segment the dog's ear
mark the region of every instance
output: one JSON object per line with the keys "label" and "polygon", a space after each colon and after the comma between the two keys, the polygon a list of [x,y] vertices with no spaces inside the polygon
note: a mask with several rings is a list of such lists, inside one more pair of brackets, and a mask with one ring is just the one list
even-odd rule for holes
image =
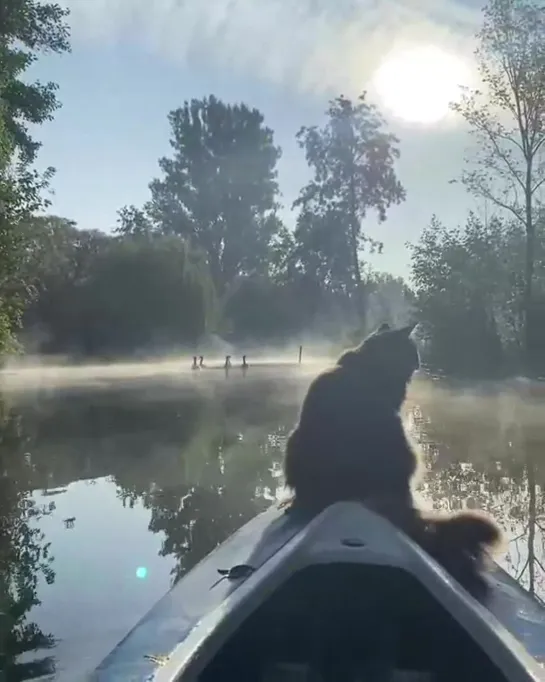
{"label": "dog's ear", "polygon": [[387,323],[385,322],[381,324],[376,331],[376,333],[380,333],[388,331],[392,330],[391,329],[390,325]]}

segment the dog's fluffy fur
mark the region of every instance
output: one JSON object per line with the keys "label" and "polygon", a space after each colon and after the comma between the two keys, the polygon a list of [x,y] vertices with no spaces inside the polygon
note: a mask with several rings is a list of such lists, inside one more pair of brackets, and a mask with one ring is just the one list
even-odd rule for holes
{"label": "dog's fluffy fur", "polygon": [[501,543],[501,533],[493,521],[483,514],[464,512],[448,516],[428,514],[418,509],[414,503],[411,484],[420,469],[419,459],[405,432],[400,414],[410,380],[419,363],[417,348],[410,336],[415,325],[393,330],[383,325],[356,348],[345,352],[333,367],[321,374],[311,383],[303,403],[298,424],[288,438],[284,467],[286,485],[293,493],[289,507],[316,513],[339,500],[360,500],[387,518],[404,531],[440,563],[477,598],[485,601],[487,594],[486,582],[483,577],[488,551],[495,549]]}

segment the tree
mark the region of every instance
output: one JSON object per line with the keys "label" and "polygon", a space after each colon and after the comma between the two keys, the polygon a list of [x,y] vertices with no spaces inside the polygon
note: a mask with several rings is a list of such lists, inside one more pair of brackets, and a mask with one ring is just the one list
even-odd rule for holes
{"label": "tree", "polygon": [[20,336],[26,350],[41,352],[68,352],[79,346],[78,335],[82,317],[82,290],[94,270],[97,259],[108,247],[113,238],[97,230],[80,230],[73,221],[55,215],[35,216],[24,226],[25,256],[21,261],[20,268],[22,278],[32,290],[32,299],[24,311],[22,332]]}
{"label": "tree", "polygon": [[34,218],[25,228],[26,250],[23,266],[24,279],[35,292],[34,299],[25,312],[22,339],[27,349],[31,348],[37,352],[85,355],[130,353],[139,350],[154,350],[157,344],[177,346],[181,343],[193,343],[209,326],[215,314],[215,296],[209,273],[202,254],[189,248],[186,242],[173,235],[135,232],[116,237],[94,230],[79,230],[72,221],[56,216],[47,215]]}
{"label": "tree", "polygon": [[[519,223],[494,216],[485,224],[471,213],[463,228],[448,229],[435,217],[422,233],[418,244],[411,245],[412,275],[416,294],[418,315],[426,331],[425,335],[430,343],[426,358],[433,368],[474,377],[508,371],[518,371],[522,354],[523,340],[524,262],[525,240],[524,231]],[[545,257],[545,235],[542,230],[538,234],[536,255],[541,263]],[[540,278],[536,283],[545,293],[545,268],[539,267]]]}
{"label": "tree", "polygon": [[24,163],[33,161],[40,146],[29,134],[28,124],[39,124],[51,119],[54,112],[59,106],[55,93],[57,88],[55,83],[29,83],[20,77],[37,59],[37,53],[61,53],[69,51],[69,32],[65,19],[70,12],[56,3],[45,3],[38,0],[12,0],[0,3],[0,90],[4,130],[19,153]]}
{"label": "tree", "polygon": [[[353,255],[351,239],[347,238],[350,232],[349,218],[344,210],[339,207],[328,208],[322,212],[318,212],[315,207],[308,206],[299,213],[294,233],[295,247],[292,253],[297,267],[301,273],[313,276],[329,292],[348,298],[357,295],[356,282],[351,264]],[[361,264],[358,256],[357,267],[360,273]]]}
{"label": "tree", "polygon": [[387,322],[394,326],[406,323],[412,315],[416,297],[402,277],[395,277],[388,273],[370,272],[368,276],[368,308],[370,327],[376,329],[382,322]]}
{"label": "tree", "polygon": [[58,104],[55,95],[56,86],[52,84],[29,83],[23,76],[40,52],[63,52],[69,50],[67,25],[64,21],[68,11],[56,4],[39,2],[35,0],[14,0],[0,4],[0,305],[0,355],[16,350],[14,331],[20,326],[23,310],[32,292],[22,277],[20,267],[27,251],[23,228],[33,214],[48,203],[42,198],[42,191],[47,186],[53,172],[50,168],[42,176],[29,165],[35,159],[39,144],[29,134],[28,127],[50,119]]}
{"label": "tree", "polygon": [[362,229],[362,223],[371,209],[376,211],[380,222],[385,222],[388,208],[405,200],[405,192],[396,175],[394,164],[399,155],[397,137],[384,131],[384,121],[376,108],[367,102],[364,93],[355,103],[342,96],[331,101],[327,113],[327,122],[321,129],[316,126],[301,128],[297,136],[300,147],[304,149],[307,161],[313,172],[313,178],[302,190],[293,206],[301,209],[295,236],[300,242],[299,257],[309,269],[316,260],[322,261],[332,283],[342,281],[341,287],[355,295],[360,318],[365,319],[365,309],[360,254],[363,246],[382,247],[366,236]]}
{"label": "tree", "polygon": [[478,35],[479,46],[476,52],[477,64],[484,86],[483,90],[467,90],[459,103],[452,106],[466,120],[477,143],[477,152],[468,158],[468,166],[460,179],[472,194],[490,201],[499,208],[510,213],[524,228],[526,244],[524,266],[524,325],[525,371],[532,373],[531,358],[534,354],[532,339],[533,333],[531,316],[535,270],[536,222],[540,205],[538,191],[545,181],[544,145],[545,141],[545,50],[545,16],[541,2],[533,0],[491,0],[484,10],[484,23]]}
{"label": "tree", "polygon": [[155,351],[158,346],[163,349],[182,344],[194,344],[208,329],[214,310],[214,291],[207,267],[200,253],[191,250],[187,244],[175,236],[156,235],[152,238],[129,237],[111,240],[107,248],[94,259],[89,275],[81,285],[77,301],[78,315],[75,330],[80,346],[86,354],[122,354],[138,350]]}
{"label": "tree", "polygon": [[244,104],[228,105],[212,96],[199,100],[195,99],[170,113],[172,158],[163,158],[158,162],[165,176],[150,183],[152,197],[146,212],[162,233],[179,235],[206,254],[214,283],[220,296],[238,275],[267,272],[270,243],[280,226],[276,213],[278,192],[276,164],[280,156],[280,149],[274,145],[273,132],[263,125],[263,115],[256,109],[250,109]]}
{"label": "tree", "polygon": [[264,342],[266,345],[284,341],[289,337],[301,331],[302,324],[309,320],[307,316],[309,300],[298,296],[293,282],[276,282],[271,278],[255,276],[241,279],[236,287],[233,287],[222,303],[222,328],[231,333],[232,340]]}
{"label": "tree", "polygon": [[34,212],[45,205],[40,193],[48,183],[51,173],[47,172],[42,176],[22,162],[14,164],[10,162],[15,148],[5,131],[1,117],[2,109],[0,100],[0,356],[15,352],[20,349],[14,334],[21,326],[23,310],[31,298],[33,291],[25,279],[23,266],[27,251],[25,227]]}
{"label": "tree", "polygon": [[118,211],[118,217],[117,226],[113,232],[123,236],[149,237],[156,232],[153,224],[151,220],[144,210],[131,205],[124,207]]}

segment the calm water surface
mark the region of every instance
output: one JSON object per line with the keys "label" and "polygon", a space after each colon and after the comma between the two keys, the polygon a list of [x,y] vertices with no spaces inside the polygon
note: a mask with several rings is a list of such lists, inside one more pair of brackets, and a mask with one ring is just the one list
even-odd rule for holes
{"label": "calm water surface", "polygon": [[[94,667],[180,576],[240,525],[271,504],[281,489],[279,474],[285,437],[293,424],[310,376],[280,376],[271,372],[251,375],[244,377],[184,377],[166,376],[99,382],[87,387],[5,390],[0,403],[0,680],[17,681],[35,679],[73,681]],[[512,539],[501,563],[527,587],[543,596],[543,536],[539,527],[545,525],[541,487],[545,480],[545,425],[540,425],[545,405],[545,395],[519,387],[450,387],[428,380],[415,381],[407,409],[407,422],[424,455],[428,472],[419,491],[425,505],[454,510],[466,506],[492,511]]]}

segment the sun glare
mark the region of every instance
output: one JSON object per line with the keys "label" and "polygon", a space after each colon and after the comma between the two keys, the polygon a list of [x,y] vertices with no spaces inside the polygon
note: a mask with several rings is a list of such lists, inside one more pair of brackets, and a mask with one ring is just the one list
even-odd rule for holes
{"label": "sun glare", "polygon": [[449,104],[460,99],[460,86],[470,85],[470,70],[466,63],[460,58],[439,48],[429,46],[412,48],[404,51],[391,53],[375,72],[372,83],[381,104],[395,116],[410,123],[431,124],[439,122],[449,114]]}

